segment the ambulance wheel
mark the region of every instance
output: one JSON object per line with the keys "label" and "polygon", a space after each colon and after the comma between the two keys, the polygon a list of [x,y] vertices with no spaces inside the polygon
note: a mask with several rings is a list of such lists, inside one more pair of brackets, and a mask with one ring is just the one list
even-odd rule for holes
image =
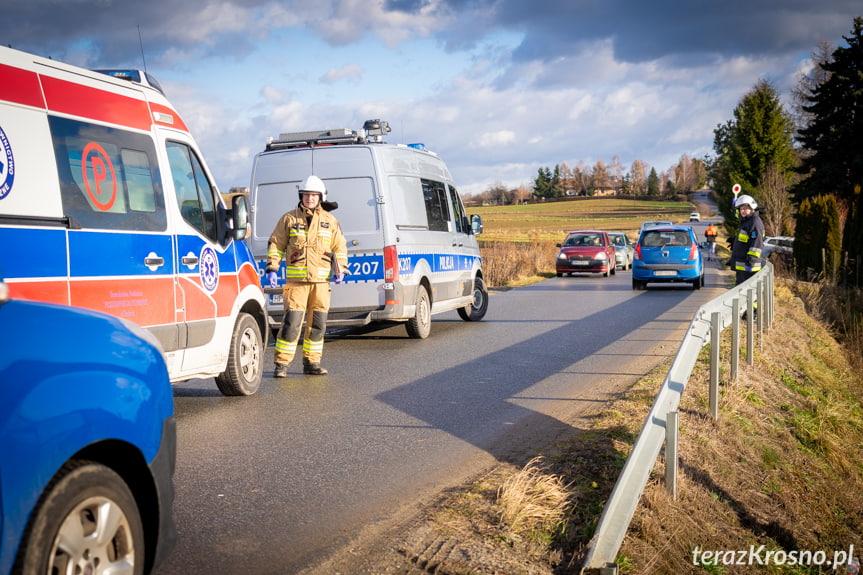
{"label": "ambulance wheel", "polygon": [[409,337],[416,339],[426,339],[430,333],[431,327],[431,305],[429,295],[424,285],[419,285],[416,303],[416,309],[414,317],[408,320],[406,324],[406,329]]}
{"label": "ambulance wheel", "polygon": [[216,378],[216,383],[220,391],[227,396],[245,396],[254,394],[261,384],[264,350],[263,340],[258,324],[252,316],[246,313],[240,313],[233,331],[226,370]]}
{"label": "ambulance wheel", "polygon": [[80,461],[67,463],[49,483],[32,517],[20,546],[18,559],[23,573],[109,573],[115,570],[132,575],[144,574],[146,542],[140,514],[134,495],[120,476],[108,467],[94,462]]}
{"label": "ambulance wheel", "polygon": [[472,304],[464,307],[457,310],[460,317],[466,321],[480,321],[485,315],[488,307],[489,295],[483,279],[477,276],[474,282],[473,294],[474,298]]}

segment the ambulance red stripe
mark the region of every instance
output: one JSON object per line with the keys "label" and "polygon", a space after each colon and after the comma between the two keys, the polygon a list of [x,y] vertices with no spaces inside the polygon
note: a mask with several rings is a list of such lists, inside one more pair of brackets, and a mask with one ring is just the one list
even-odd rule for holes
{"label": "ambulance red stripe", "polygon": [[45,105],[37,75],[32,72],[5,65],[0,65],[0,99],[15,103],[44,109]]}
{"label": "ambulance red stripe", "polygon": [[150,130],[152,122],[148,107],[145,101],[132,98],[46,76],[41,76],[42,84],[49,110],[57,112],[72,115],[146,131]]}

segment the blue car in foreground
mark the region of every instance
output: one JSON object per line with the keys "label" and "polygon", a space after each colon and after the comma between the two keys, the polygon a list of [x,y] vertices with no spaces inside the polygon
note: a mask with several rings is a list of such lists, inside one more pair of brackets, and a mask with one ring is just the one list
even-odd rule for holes
{"label": "blue car in foreground", "polygon": [[0,277],[0,338],[3,348],[0,358],[0,573],[146,574],[167,557],[177,538],[172,512],[176,438],[173,396],[160,346],[148,332],[123,320],[103,314],[62,306],[7,299],[8,289]]}
{"label": "blue car in foreground", "polygon": [[645,289],[648,283],[687,282],[695,289],[700,289],[704,284],[704,273],[703,260],[696,237],[691,227],[679,225],[644,228],[641,232],[635,248],[632,266],[632,289],[637,290]]}

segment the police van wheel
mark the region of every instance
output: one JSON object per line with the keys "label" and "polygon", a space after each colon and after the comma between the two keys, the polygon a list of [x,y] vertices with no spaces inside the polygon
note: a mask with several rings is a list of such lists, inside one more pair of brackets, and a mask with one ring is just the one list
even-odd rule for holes
{"label": "police van wheel", "polygon": [[431,327],[431,306],[429,297],[425,286],[420,285],[418,290],[415,315],[406,324],[406,329],[409,337],[416,339],[426,339],[430,333]]}
{"label": "police van wheel", "polygon": [[485,315],[488,307],[489,295],[483,279],[479,277],[474,280],[473,299],[473,303],[457,310],[460,317],[466,321],[480,321]]}
{"label": "police van wheel", "polygon": [[257,323],[252,316],[246,313],[240,313],[233,331],[226,370],[216,378],[216,383],[220,391],[227,396],[245,396],[255,394],[261,382],[264,347],[260,329]]}

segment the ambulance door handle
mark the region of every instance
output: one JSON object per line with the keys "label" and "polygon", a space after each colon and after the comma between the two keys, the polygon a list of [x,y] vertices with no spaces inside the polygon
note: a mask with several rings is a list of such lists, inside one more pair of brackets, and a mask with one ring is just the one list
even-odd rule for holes
{"label": "ambulance door handle", "polygon": [[159,256],[155,252],[150,252],[145,258],[144,262],[146,267],[152,271],[154,271],[158,268],[164,265],[165,261],[164,258]]}
{"label": "ambulance door handle", "polygon": [[182,263],[185,265],[189,266],[193,266],[197,264],[198,262],[198,258],[194,256],[184,256],[182,259]]}

